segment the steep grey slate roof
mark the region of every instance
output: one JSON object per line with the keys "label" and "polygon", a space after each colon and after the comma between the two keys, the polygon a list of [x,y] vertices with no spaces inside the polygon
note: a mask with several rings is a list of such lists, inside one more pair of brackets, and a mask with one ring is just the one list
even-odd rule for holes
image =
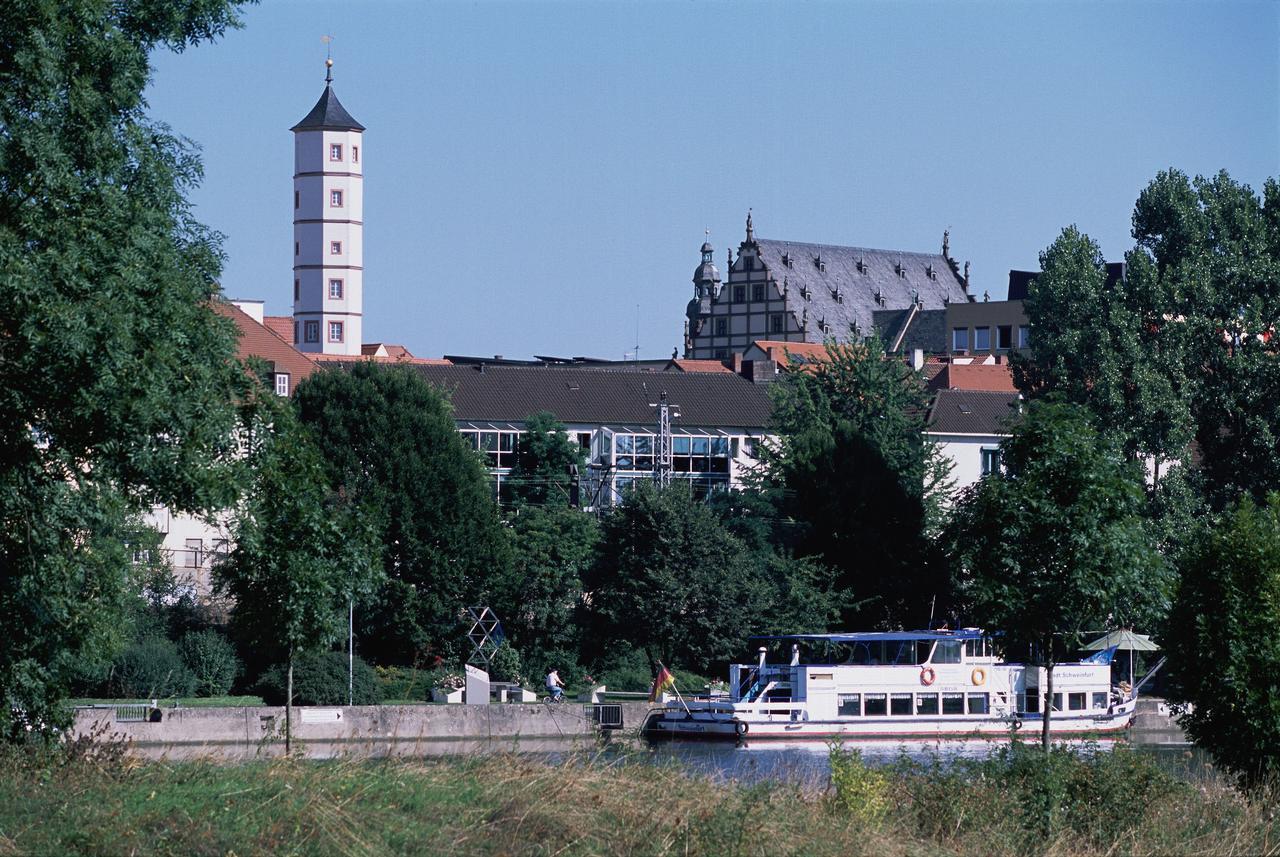
{"label": "steep grey slate roof", "polygon": [[907,329],[901,340],[895,353],[908,354],[915,349],[921,349],[928,353],[940,354],[946,352],[946,309],[916,311],[913,315],[909,308],[900,310],[877,310],[873,312],[873,323],[879,333],[885,348],[891,352],[905,322]]}
{"label": "steep grey slate roof", "polygon": [[347,130],[362,131],[366,128],[356,121],[345,109],[338,100],[331,87],[327,85],[324,92],[313,108],[297,125],[293,126],[292,131],[315,130]]}
{"label": "steep grey slate roof", "polygon": [[928,418],[927,432],[939,434],[966,434],[1009,435],[1009,424],[1017,418],[1019,394],[1015,392],[995,392],[941,389],[937,393]]}
{"label": "steep grey slate roof", "polygon": [[450,395],[456,420],[521,422],[531,414],[545,410],[564,423],[578,423],[647,425],[656,421],[656,410],[650,406],[664,390],[681,414],[676,426],[727,427],[762,429],[769,425],[771,408],[767,388],[735,374],[707,373],[665,373],[548,367],[496,366],[459,366],[415,365],[414,369]]}
{"label": "steep grey slate roof", "polygon": [[[761,260],[780,287],[786,281],[788,306],[798,319],[807,318],[806,341],[822,342],[828,335],[847,340],[851,330],[850,324],[856,322],[860,335],[870,335],[874,327],[873,313],[880,310],[907,309],[918,294],[925,310],[944,309],[948,301],[963,302],[969,300],[961,281],[942,254],[917,253],[764,239],[757,239]],[[819,324],[825,320],[831,333],[825,335]],[[883,304],[876,301],[877,290],[883,296]],[[808,294],[808,298],[802,297],[802,287]]]}

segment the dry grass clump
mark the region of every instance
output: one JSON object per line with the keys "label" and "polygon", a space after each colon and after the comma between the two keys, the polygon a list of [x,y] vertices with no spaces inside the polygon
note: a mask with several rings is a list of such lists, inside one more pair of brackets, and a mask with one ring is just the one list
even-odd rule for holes
{"label": "dry grass clump", "polygon": [[[835,789],[712,781],[674,766],[626,757],[582,755],[554,764],[524,756],[319,762],[294,759],[239,764],[136,762],[101,754],[56,763],[10,753],[0,757],[0,854],[278,854],[649,855],[1048,854],[1278,854],[1280,828],[1271,802],[1247,799],[1221,782],[1196,786],[1160,779],[1127,758],[1093,767],[1055,758],[1049,774],[1038,773],[1034,757],[954,766],[906,762],[870,773],[852,762]],[[1115,798],[1126,790],[1134,806],[1115,808]],[[874,797],[874,811],[865,811],[858,794]]]}

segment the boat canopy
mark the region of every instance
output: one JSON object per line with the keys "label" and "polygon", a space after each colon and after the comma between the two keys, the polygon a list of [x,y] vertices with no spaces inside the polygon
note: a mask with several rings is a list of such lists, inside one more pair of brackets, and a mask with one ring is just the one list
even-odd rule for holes
{"label": "boat canopy", "polygon": [[895,631],[891,632],[863,632],[816,634],[772,635],[754,635],[748,639],[762,641],[848,644],[860,642],[900,642],[924,640],[959,640],[980,639],[987,635],[979,628],[964,628],[953,631],[944,630]]}

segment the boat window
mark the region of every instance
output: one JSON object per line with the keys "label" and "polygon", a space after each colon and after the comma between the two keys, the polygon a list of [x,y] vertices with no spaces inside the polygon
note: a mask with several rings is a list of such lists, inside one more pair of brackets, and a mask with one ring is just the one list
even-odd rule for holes
{"label": "boat window", "polygon": [[988,694],[984,693],[971,693],[967,695],[968,711],[969,714],[987,714],[989,711]]}
{"label": "boat window", "polygon": [[931,662],[935,664],[956,664],[961,662],[960,641],[944,640],[936,644]]}
{"label": "boat window", "polygon": [[964,647],[966,658],[970,659],[981,656],[981,650],[980,641],[975,639],[972,639],[964,641]]}
{"label": "boat window", "polygon": [[895,693],[891,695],[891,708],[890,713],[894,715],[912,715],[912,702],[913,696],[909,693]]}
{"label": "boat window", "polygon": [[861,694],[840,694],[838,697],[839,706],[838,711],[839,716],[861,716]]}
{"label": "boat window", "polygon": [[960,693],[942,693],[942,714],[947,715],[955,715],[964,713],[964,694]]}
{"label": "boat window", "polygon": [[1023,712],[1036,713],[1040,711],[1040,696],[1037,690],[1027,690],[1024,695],[1025,699],[1023,708]]}
{"label": "boat window", "polygon": [[1093,708],[1098,709],[1106,709],[1108,706],[1107,693],[1103,692],[1094,692],[1092,695]]}
{"label": "boat window", "polygon": [[849,655],[845,661],[846,664],[855,665],[865,665],[871,663],[871,653],[866,643],[859,642],[850,647]]}
{"label": "boat window", "polygon": [[886,694],[866,694],[864,698],[864,712],[866,716],[884,715],[887,713]]}
{"label": "boat window", "polygon": [[1086,706],[1086,693],[1082,692],[1068,694],[1068,701],[1069,709],[1073,711],[1085,710]]}
{"label": "boat window", "polygon": [[890,644],[892,649],[893,655],[892,663],[899,665],[912,665],[920,663],[916,650],[916,647],[913,641],[901,641]]}
{"label": "boat window", "polygon": [[1062,711],[1062,693],[1053,693],[1052,710],[1057,711]]}
{"label": "boat window", "polygon": [[916,656],[917,662],[921,664],[928,663],[933,646],[933,642],[926,640],[917,641],[916,648]]}
{"label": "boat window", "polygon": [[916,715],[937,715],[939,712],[938,694],[928,693],[916,694]]}

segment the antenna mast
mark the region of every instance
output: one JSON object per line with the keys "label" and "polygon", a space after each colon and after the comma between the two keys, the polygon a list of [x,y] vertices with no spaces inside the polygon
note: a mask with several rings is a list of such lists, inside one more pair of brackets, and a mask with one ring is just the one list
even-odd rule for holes
{"label": "antenna mast", "polygon": [[678,407],[668,402],[667,393],[662,391],[658,402],[649,405],[657,409],[657,432],[654,462],[654,481],[661,488],[666,488],[671,484],[673,469],[673,441],[671,420],[680,416]]}

